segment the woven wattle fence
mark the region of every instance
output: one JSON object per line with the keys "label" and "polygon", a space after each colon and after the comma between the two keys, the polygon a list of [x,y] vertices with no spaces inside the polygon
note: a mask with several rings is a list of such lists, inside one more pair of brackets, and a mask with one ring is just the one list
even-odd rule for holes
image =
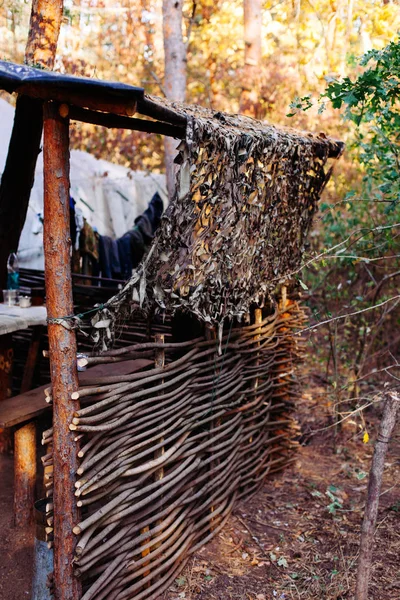
{"label": "woven wattle fence", "polygon": [[[180,343],[171,343],[161,334],[157,334],[154,341],[134,345],[89,358],[89,362],[130,360],[144,357],[155,362],[145,369],[128,375],[93,379],[93,383],[78,390],[81,407],[70,426],[76,433],[81,461],[76,482],[76,501],[82,508],[82,519],[74,530],[78,538],[75,560],[76,574],[83,579],[84,591],[83,600],[156,599],[168,587],[193,553],[220,531],[238,500],[254,492],[261,486],[267,475],[283,467],[291,458],[295,428],[289,413],[297,396],[294,369],[301,356],[301,339],[293,334],[303,323],[304,315],[297,303],[283,298],[272,313],[256,309],[252,325],[225,327],[221,348],[211,329],[203,337]],[[51,473],[47,484],[49,501],[47,519],[51,523]],[[51,443],[53,433],[50,429],[44,434],[43,443]],[[52,462],[50,451],[44,461],[47,466]]]}

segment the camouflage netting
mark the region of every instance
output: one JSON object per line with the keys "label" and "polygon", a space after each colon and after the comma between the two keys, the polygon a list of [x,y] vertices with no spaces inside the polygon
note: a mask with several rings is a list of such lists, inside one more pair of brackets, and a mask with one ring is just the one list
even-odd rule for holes
{"label": "camouflage netting", "polygon": [[319,198],[331,172],[327,164],[329,158],[341,155],[342,143],[328,139],[324,134],[315,135],[272,126],[244,116],[233,116],[194,106],[186,106],[157,99],[187,118],[187,135],[179,145],[177,182],[175,195],[166,212],[147,258],[122,291],[108,303],[106,313],[97,316],[95,320],[114,319],[116,314],[138,301],[144,309],[160,309],[172,313],[178,308],[185,308],[205,322],[221,325],[226,317],[241,318],[254,302],[261,306],[280,283],[286,282],[299,266],[305,242]]}

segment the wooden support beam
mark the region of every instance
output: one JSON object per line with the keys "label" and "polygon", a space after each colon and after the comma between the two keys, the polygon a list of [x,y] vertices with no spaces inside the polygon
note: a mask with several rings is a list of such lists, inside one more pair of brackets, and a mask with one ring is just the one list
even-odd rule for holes
{"label": "wooden support beam", "polygon": [[79,410],[79,400],[71,400],[71,393],[79,388],[76,364],[76,337],[74,331],[65,328],[54,319],[73,313],[72,285],[70,262],[69,200],[69,121],[60,116],[57,105],[49,102],[44,105],[44,244],[49,346],[53,399],[54,526],[54,580],[55,600],[78,600],[81,595],[81,586],[73,571],[73,559],[75,544],[75,538],[72,532],[73,528],[80,520],[74,494],[75,474],[78,468],[77,445],[69,428],[74,412]]}
{"label": "wooden support beam", "polygon": [[26,527],[32,523],[33,517],[34,500],[36,479],[36,426],[34,421],[16,429],[14,436],[14,522],[16,527]]}
{"label": "wooden support beam", "polygon": [[32,388],[32,382],[37,360],[42,333],[42,326],[35,326],[33,330],[25,366],[24,371],[20,392],[22,394],[28,391]]}
{"label": "wooden support beam", "polygon": [[[12,373],[13,357],[12,334],[0,335],[0,403],[6,402],[12,395]],[[4,425],[0,423],[0,453],[8,453],[12,448],[12,436],[10,431],[6,429]],[[5,407],[3,403],[1,407]]]}
{"label": "wooden support beam", "polygon": [[75,120],[93,124],[109,128],[125,129],[145,132],[159,134],[170,137],[180,139],[184,139],[186,134],[186,127],[179,125],[171,125],[163,122],[153,121],[149,121],[141,119],[125,117],[113,114],[104,113],[81,108],[74,106],[69,106],[69,116],[71,120]]}
{"label": "wooden support beam", "polygon": [[[35,497],[36,473],[37,469],[36,464],[36,423],[33,421],[15,430],[14,439],[14,523],[16,527],[24,528],[28,526],[32,523]],[[21,388],[21,394],[26,392],[31,389],[33,376],[38,354],[42,331],[42,326],[33,327],[32,337],[25,366]]]}
{"label": "wooden support beam", "polygon": [[176,112],[145,97],[143,100],[139,100],[137,106],[137,112],[143,115],[149,116],[152,118],[172,124],[186,127],[187,121],[186,117]]}

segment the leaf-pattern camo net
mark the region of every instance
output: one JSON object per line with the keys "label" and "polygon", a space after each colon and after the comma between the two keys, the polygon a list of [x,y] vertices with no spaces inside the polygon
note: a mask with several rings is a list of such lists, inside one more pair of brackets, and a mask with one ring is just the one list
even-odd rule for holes
{"label": "leaf-pattern camo net", "polygon": [[299,266],[305,242],[319,198],[331,172],[327,165],[329,157],[339,157],[343,147],[341,143],[327,138],[324,134],[315,135],[272,126],[244,116],[233,116],[198,107],[186,106],[157,99],[188,119],[186,139],[181,142],[176,161],[179,165],[175,195],[165,214],[148,257],[122,291],[107,304],[111,317],[133,301],[139,301],[144,308],[172,311],[183,307],[207,323],[220,324],[228,317],[242,318],[253,302],[261,305],[280,283],[286,282]]}

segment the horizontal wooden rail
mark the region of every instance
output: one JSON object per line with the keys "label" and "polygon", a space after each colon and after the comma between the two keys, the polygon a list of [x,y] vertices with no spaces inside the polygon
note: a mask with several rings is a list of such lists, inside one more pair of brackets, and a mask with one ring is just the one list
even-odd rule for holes
{"label": "horizontal wooden rail", "polygon": [[118,115],[105,113],[81,108],[76,106],[69,106],[69,115],[70,119],[110,128],[126,129],[162,135],[179,139],[185,138],[186,127],[181,125],[175,125],[157,121],[151,121],[142,119],[126,117]]}

